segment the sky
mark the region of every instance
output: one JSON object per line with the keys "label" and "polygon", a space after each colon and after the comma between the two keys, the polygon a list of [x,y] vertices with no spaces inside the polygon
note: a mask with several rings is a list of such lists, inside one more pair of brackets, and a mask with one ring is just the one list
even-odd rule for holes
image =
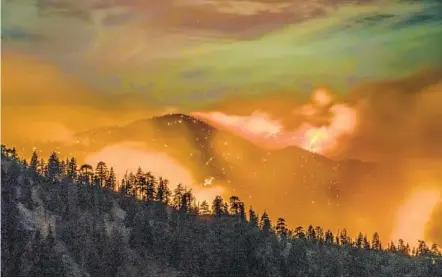
{"label": "sky", "polygon": [[[432,0],[172,0],[1,0],[2,74],[2,143],[31,149],[35,142],[68,142],[79,132],[105,126],[123,125],[148,117],[177,112],[195,115],[263,147],[282,148],[293,145],[316,151],[322,145],[325,155],[335,159],[348,158],[379,162],[394,166],[400,175],[409,177],[410,183],[406,187],[438,188],[430,199],[442,191],[441,179],[442,151],[439,146],[442,139],[442,97],[442,2]],[[383,189],[387,197],[403,185],[391,185],[391,193],[380,184],[372,186],[373,192]],[[426,203],[427,193],[418,191],[416,202]],[[325,92],[325,101],[314,99],[318,92]],[[401,213],[416,209],[410,205]],[[304,137],[300,140],[292,140],[293,135]],[[156,153],[148,159],[163,157]],[[115,153],[105,148],[102,153]],[[92,155],[93,161],[102,158]],[[407,229],[401,221],[398,226]]]}
{"label": "sky", "polygon": [[[286,0],[269,1],[261,0],[167,0],[161,1],[123,0],[32,0],[14,1],[2,0],[2,29],[3,55],[25,55],[50,67],[58,74],[81,84],[99,98],[103,95],[136,95],[146,103],[186,110],[199,109],[218,101],[236,97],[253,98],[277,90],[306,97],[317,86],[326,85],[343,95],[354,84],[404,77],[422,69],[442,66],[441,5],[433,1],[335,1],[315,0],[308,1]],[[76,98],[66,93],[69,100]]]}

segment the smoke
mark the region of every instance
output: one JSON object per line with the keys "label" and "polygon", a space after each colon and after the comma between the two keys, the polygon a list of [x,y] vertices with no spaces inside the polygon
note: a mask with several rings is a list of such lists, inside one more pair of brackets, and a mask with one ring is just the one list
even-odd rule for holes
{"label": "smoke", "polygon": [[411,158],[434,159],[439,160],[442,156],[442,150],[438,147],[442,139],[442,70],[434,70],[420,73],[403,79],[366,85],[355,89],[351,94],[357,104],[359,112],[361,116],[358,125],[359,127],[340,154],[344,157],[352,157],[367,160],[391,160],[400,161]]}
{"label": "smoke", "polygon": [[119,180],[123,178],[126,172],[136,172],[139,167],[144,171],[150,171],[156,177],[160,177],[167,178],[171,184],[169,186],[172,191],[178,184],[182,184],[192,191],[198,201],[206,200],[210,201],[223,192],[223,188],[216,185],[207,188],[200,184],[196,183],[191,172],[180,164],[177,160],[164,153],[160,152],[151,151],[147,149],[145,144],[140,142],[123,142],[105,147],[96,152],[87,155],[85,162],[95,167],[99,161],[103,161],[107,163],[109,167],[113,167],[116,175]]}
{"label": "smoke", "polygon": [[[293,129],[285,128],[282,120],[273,119],[269,113],[259,111],[255,111],[248,116],[231,115],[220,112],[196,112],[194,115],[210,122],[262,147],[272,149],[281,149],[290,146],[296,146],[312,152],[319,153],[325,155],[336,147],[340,138],[353,133],[357,126],[357,111],[349,105],[344,103],[335,103],[332,94],[321,88],[312,93],[310,102],[299,107],[293,108],[291,117],[296,121],[301,123]],[[284,121],[290,121],[287,117]]]}

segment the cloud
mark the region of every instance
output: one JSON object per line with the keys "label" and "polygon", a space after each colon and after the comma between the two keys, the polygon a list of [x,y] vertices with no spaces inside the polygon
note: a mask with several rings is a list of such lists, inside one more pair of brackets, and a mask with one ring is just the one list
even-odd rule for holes
{"label": "cloud", "polygon": [[[276,3],[265,1],[216,1],[212,0],[190,1],[100,1],[70,0],[56,1],[42,0],[40,1],[6,2],[2,30],[20,30],[4,43],[4,49],[25,52],[49,62],[94,90],[114,94],[143,93],[149,101],[167,105],[199,110],[222,99],[240,95],[257,96],[273,89],[291,91],[295,94],[306,93],[305,84],[314,87],[326,85],[338,92],[346,91],[353,81],[373,81],[406,76],[420,68],[440,65],[442,58],[438,48],[440,44],[440,31],[434,5],[404,4],[398,1],[383,6],[375,1],[358,5],[345,1],[280,1]],[[29,33],[45,39],[31,41],[23,38]],[[407,28],[391,28],[412,18]],[[188,73],[200,72],[200,78],[189,78]],[[421,13],[424,21],[416,20]]]}

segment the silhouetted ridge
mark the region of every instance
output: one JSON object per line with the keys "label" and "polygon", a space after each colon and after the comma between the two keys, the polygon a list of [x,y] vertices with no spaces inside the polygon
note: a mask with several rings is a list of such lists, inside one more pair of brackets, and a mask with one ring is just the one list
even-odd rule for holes
{"label": "silhouetted ridge", "polygon": [[372,238],[360,232],[355,238],[350,237],[345,228],[334,234],[332,230],[310,225],[291,229],[282,217],[273,222],[266,210],[260,214],[251,208],[247,211],[247,206],[237,194],[226,200],[217,195],[210,204],[206,201],[198,204],[191,190],[180,184],[170,189],[168,178],[156,177],[150,172],[139,169],[135,172],[127,173],[120,182],[116,181],[112,166],[100,161],[95,168],[90,165],[77,165],[75,158],[63,160],[54,151],[46,162],[34,151],[29,163],[19,157],[15,148],[10,149],[2,144],[1,153],[1,186],[2,251],[1,272],[2,276],[169,276],[253,276],[334,276],[338,277],[379,276],[391,277],[400,276],[439,276],[442,272],[442,257],[437,245],[428,246],[421,239],[413,250],[403,241],[383,243],[376,231]]}

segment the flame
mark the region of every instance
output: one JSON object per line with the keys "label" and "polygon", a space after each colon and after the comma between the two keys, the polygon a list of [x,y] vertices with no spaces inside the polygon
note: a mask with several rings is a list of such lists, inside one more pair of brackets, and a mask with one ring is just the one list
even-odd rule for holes
{"label": "flame", "polygon": [[312,96],[312,101],[317,105],[321,107],[324,107],[328,105],[332,102],[332,97],[330,93],[324,89],[322,88],[320,88],[315,91]]}
{"label": "flame", "polygon": [[338,104],[330,107],[330,113],[332,114],[331,123],[329,126],[324,125],[319,127],[315,127],[310,124],[307,124],[301,129],[303,134],[300,136],[304,138],[303,143],[297,146],[299,146],[307,150],[324,154],[335,147],[339,138],[345,134],[350,134],[356,129],[357,119],[356,111],[350,107],[343,104]]}
{"label": "flame", "polygon": [[426,240],[425,235],[425,226],[430,220],[433,211],[440,202],[441,202],[440,191],[436,190],[427,190],[414,193],[403,205],[398,211],[396,221],[391,237],[392,240],[402,239],[410,243],[411,246],[415,246],[418,240]]}
{"label": "flame", "polygon": [[[355,109],[345,104],[332,104],[333,99],[331,94],[326,90],[321,88],[313,92],[310,103],[294,109],[294,114],[304,121],[295,130],[286,130],[281,121],[274,119],[268,114],[263,112],[257,111],[248,116],[229,115],[221,112],[197,112],[192,115],[210,121],[216,125],[223,127],[247,140],[266,148],[274,149],[278,149],[290,146],[297,146],[310,151],[325,154],[335,148],[340,137],[347,134],[351,134],[355,129],[357,125],[357,114]],[[328,118],[325,124],[324,121],[324,112],[328,113]],[[313,124],[319,120],[323,123],[321,125]]]}

